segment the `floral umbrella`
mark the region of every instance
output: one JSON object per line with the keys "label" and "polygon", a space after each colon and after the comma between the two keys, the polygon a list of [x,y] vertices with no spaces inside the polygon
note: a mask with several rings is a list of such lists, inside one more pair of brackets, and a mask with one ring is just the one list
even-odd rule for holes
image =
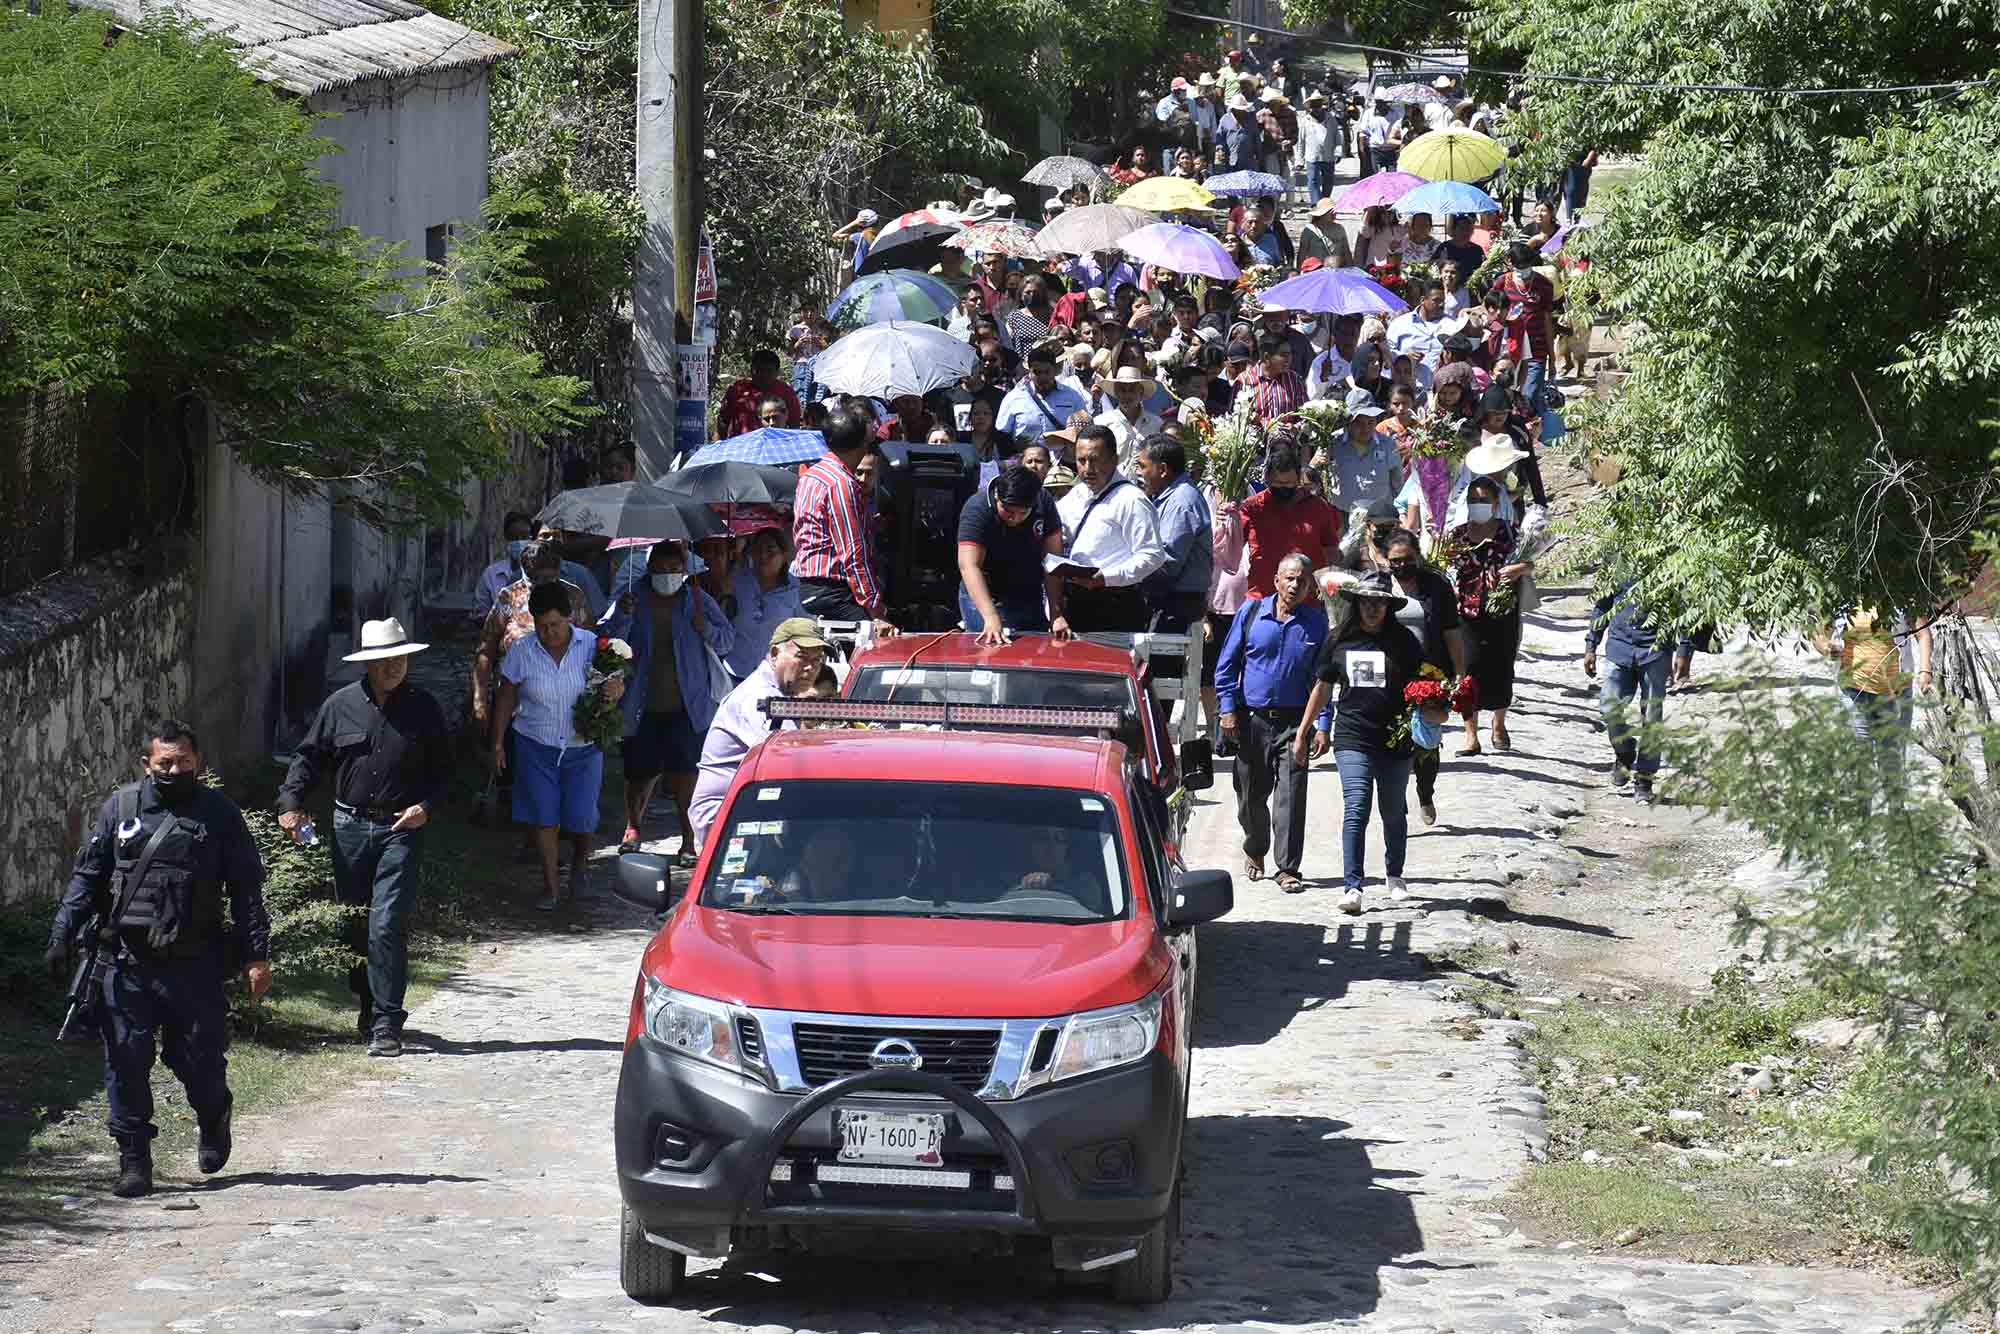
{"label": "floral umbrella", "polygon": [[1020,258],[1043,258],[1044,254],[1037,241],[1037,228],[1019,219],[994,219],[972,224],[943,242],[944,246],[977,255],[1002,255]]}
{"label": "floral umbrella", "polygon": [[1109,185],[1109,178],[1098,166],[1080,157],[1062,155],[1046,158],[1039,162],[1021,178],[1024,182],[1063,192],[1080,185],[1089,189],[1093,197],[1097,197]]}
{"label": "floral umbrella", "polygon": [[1281,196],[1287,192],[1287,184],[1283,178],[1269,173],[1242,170],[1211,176],[1204,184],[1209,191],[1217,196],[1248,198]]}
{"label": "floral umbrella", "polygon": [[1444,105],[1448,100],[1429,85],[1412,82],[1392,86],[1375,94],[1376,99],[1393,103],[1422,103]]}

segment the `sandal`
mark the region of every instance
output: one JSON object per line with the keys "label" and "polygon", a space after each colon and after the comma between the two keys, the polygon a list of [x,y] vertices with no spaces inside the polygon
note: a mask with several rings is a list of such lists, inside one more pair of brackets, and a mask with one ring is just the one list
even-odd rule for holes
{"label": "sandal", "polygon": [[1276,884],[1285,893],[1292,894],[1303,893],[1306,887],[1306,882],[1298,873],[1291,871],[1280,871],[1276,878]]}
{"label": "sandal", "polygon": [[698,862],[699,854],[698,850],[685,848],[677,853],[672,863],[673,869],[682,870],[691,870],[695,868]]}
{"label": "sandal", "polygon": [[1250,859],[1245,862],[1245,872],[1247,879],[1254,882],[1263,880],[1265,872],[1261,860]]}
{"label": "sandal", "polygon": [[640,830],[628,826],[619,844],[618,849],[621,854],[639,851],[641,844]]}

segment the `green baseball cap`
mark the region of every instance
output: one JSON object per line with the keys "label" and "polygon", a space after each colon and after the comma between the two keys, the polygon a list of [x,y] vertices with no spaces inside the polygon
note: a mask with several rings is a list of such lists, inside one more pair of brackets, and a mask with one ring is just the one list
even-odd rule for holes
{"label": "green baseball cap", "polygon": [[794,643],[807,648],[831,648],[830,641],[824,636],[816,620],[810,617],[798,616],[781,621],[774,630],[769,645],[774,648],[787,643]]}

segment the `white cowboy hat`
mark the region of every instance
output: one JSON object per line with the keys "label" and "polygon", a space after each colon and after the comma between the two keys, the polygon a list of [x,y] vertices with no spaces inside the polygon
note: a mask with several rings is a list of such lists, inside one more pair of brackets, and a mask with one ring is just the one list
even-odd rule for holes
{"label": "white cowboy hat", "polygon": [[361,630],[360,649],[343,657],[344,662],[364,662],[413,654],[427,649],[429,645],[425,643],[411,642],[399,620],[392,618],[364,622]]}
{"label": "white cowboy hat", "polygon": [[1140,386],[1144,393],[1150,394],[1157,389],[1157,382],[1141,374],[1137,368],[1129,365],[1120,365],[1108,382],[1113,386],[1124,384],[1134,384]]}
{"label": "white cowboy hat", "polygon": [[1240,91],[1230,96],[1225,107],[1232,112],[1247,112],[1253,110],[1252,104]]}
{"label": "white cowboy hat", "polygon": [[1515,463],[1527,458],[1528,454],[1507,443],[1488,441],[1469,451],[1463,461],[1468,472],[1475,475],[1492,476],[1503,472]]}
{"label": "white cowboy hat", "polygon": [[1268,105],[1289,105],[1288,99],[1277,88],[1267,87],[1260,92],[1261,101]]}
{"label": "white cowboy hat", "polygon": [[1316,219],[1338,213],[1338,205],[1334,197],[1329,195],[1323,199],[1310,210],[1309,217]]}
{"label": "white cowboy hat", "polygon": [[994,187],[985,187],[981,202],[987,207],[993,209],[1005,208],[1014,206],[1016,202],[1015,197]]}
{"label": "white cowboy hat", "polygon": [[1215,77],[1211,72],[1201,72],[1195,82],[1198,88],[1214,88],[1217,84]]}
{"label": "white cowboy hat", "polygon": [[1449,89],[1453,87],[1454,82],[1450,75],[1440,74],[1432,82],[1432,87],[1441,91]]}

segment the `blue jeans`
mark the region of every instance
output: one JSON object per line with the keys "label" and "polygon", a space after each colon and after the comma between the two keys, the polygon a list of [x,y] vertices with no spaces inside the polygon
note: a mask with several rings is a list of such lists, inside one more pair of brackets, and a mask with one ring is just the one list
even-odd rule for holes
{"label": "blue jeans", "polygon": [[1330,193],[1336,164],[1322,161],[1312,161],[1307,164],[1308,195],[1310,204],[1316,205]]}
{"label": "blue jeans", "polygon": [[1587,206],[1593,168],[1578,166],[1566,167],[1562,176],[1561,191],[1566,220],[1574,221],[1578,213]]}
{"label": "blue jeans", "polygon": [[[993,600],[1005,627],[1016,633],[1046,633],[1049,625],[1042,598],[1038,596],[1033,599],[994,596]],[[958,599],[963,624],[975,635],[983,629],[984,619],[975,604],[961,586]]]}
{"label": "blue jeans", "polygon": [[149,955],[143,958],[123,955],[101,972],[101,1033],[104,1047],[109,1131],[119,1141],[148,1141],[157,1133],[153,1123],[154,1099],[149,1075],[157,1052],[184,1086],[189,1105],[203,1121],[211,1121],[227,1108],[230,1098],[226,1082],[227,1006],[217,959],[209,954],[174,958]]}
{"label": "blue jeans", "polygon": [[1414,756],[1410,750],[1341,750],[1334,753],[1341,784],[1344,809],[1342,840],[1344,889],[1359,891],[1363,885],[1366,837],[1371,793],[1383,824],[1385,875],[1400,876],[1404,868],[1407,839],[1407,797]]}
{"label": "blue jeans", "polygon": [[1850,725],[1856,741],[1873,755],[1883,789],[1891,794],[1899,791],[1902,785],[1904,755],[1914,716],[1914,702],[1911,694],[1887,695],[1842,686],[1841,693],[1850,716]]}
{"label": "blue jeans", "polygon": [[1649,738],[1631,725],[1630,702],[1636,697],[1640,700],[1641,723],[1645,729],[1656,729],[1663,719],[1664,698],[1672,655],[1664,653],[1640,667],[1606,662],[1600,688],[1600,710],[1618,764],[1648,781],[1659,770],[1661,761],[1656,738]]}
{"label": "blue jeans", "polygon": [[403,1007],[408,977],[407,922],[416,898],[423,843],[423,830],[392,831],[390,824],[371,820],[358,814],[335,809],[332,848],[337,903],[368,907],[365,950],[355,941],[357,952],[366,952],[369,989],[377,1031],[400,1031],[407,1015]]}
{"label": "blue jeans", "polygon": [[1539,415],[1544,406],[1542,399],[1547,377],[1547,359],[1531,358],[1521,362],[1517,368],[1519,384],[1524,404],[1529,413]]}

